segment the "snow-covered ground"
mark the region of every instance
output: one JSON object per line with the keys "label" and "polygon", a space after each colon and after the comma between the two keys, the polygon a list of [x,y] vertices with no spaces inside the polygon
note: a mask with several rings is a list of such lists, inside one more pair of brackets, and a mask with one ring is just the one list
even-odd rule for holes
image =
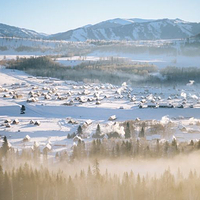
{"label": "snow-covered ground", "polygon": [[196,56],[197,57],[190,57],[178,55],[178,56],[157,55],[141,54],[128,54],[113,52],[93,52],[87,56],[83,56],[79,57],[80,56],[67,57],[57,58],[57,62],[58,62],[66,66],[70,66],[73,67],[78,65],[82,63],[87,63],[90,61],[94,61],[107,60],[111,58],[111,57],[128,59],[129,60],[133,61],[133,63],[137,63],[146,64],[146,63],[155,65],[159,67],[159,68],[163,68],[168,66],[183,67],[200,67],[200,57]]}
{"label": "snow-covered ground", "polygon": [[54,40],[31,39],[27,38],[18,38],[12,37],[14,38],[8,37],[0,37],[0,55],[6,56],[9,55],[19,55],[17,56],[24,55],[50,55],[65,54],[69,52],[69,50],[74,50],[78,48],[88,48],[90,45],[88,43],[78,42],[75,43],[66,41]]}
{"label": "snow-covered ground", "polygon": [[[67,139],[67,135],[77,131],[78,125],[84,125],[85,142],[91,141],[91,136],[95,131],[98,123],[100,124],[102,131],[106,133],[113,130],[118,130],[123,136],[124,130],[114,121],[108,121],[109,117],[113,115],[117,117],[116,121],[121,122],[127,120],[134,120],[139,117],[142,120],[155,120],[162,124],[173,123],[173,127],[174,135],[181,141],[188,141],[191,139],[200,139],[199,125],[200,123],[200,95],[199,86],[191,83],[178,87],[172,88],[138,87],[132,88],[124,84],[120,87],[109,84],[87,84],[68,81],[62,81],[54,78],[36,77],[30,76],[20,71],[14,70],[10,70],[0,67],[0,135],[6,135],[11,145],[15,148],[19,149],[32,147],[36,141],[42,149],[50,143],[53,149],[52,153],[65,149],[69,150],[73,144],[73,139]],[[26,109],[25,114],[20,114],[21,105],[25,105]],[[30,136],[29,142],[22,142],[26,135]],[[70,118],[78,122],[74,124],[69,123]],[[159,108],[147,108],[152,106],[161,105]],[[11,120],[10,126],[4,121]],[[15,124],[12,122],[16,119],[19,123]],[[175,108],[169,108],[170,103]],[[140,104],[144,108],[138,108]],[[36,121],[40,125],[34,125]],[[171,139],[171,135],[165,139]],[[34,102],[27,102],[27,100],[32,101]],[[182,104],[183,108],[179,108]],[[168,108],[161,108],[162,106]]]}
{"label": "snow-covered ground", "polygon": [[180,55],[175,56],[162,54],[160,55],[151,55],[147,53],[138,54],[122,53],[111,51],[113,52],[102,52],[98,51],[90,54],[88,55],[91,57],[97,57],[104,58],[113,56],[114,57],[120,57],[129,59],[136,63],[146,63],[153,64],[159,67],[159,68],[163,68],[168,66],[183,67],[200,67],[200,57],[198,56],[190,56],[192,57]]}
{"label": "snow-covered ground", "polygon": [[[111,52],[95,52],[93,53],[92,53],[87,56],[80,56],[64,57],[60,57],[56,59],[56,61],[65,66],[69,66],[73,67],[78,65],[82,63],[89,63],[90,61],[94,62],[96,61],[107,60],[111,59],[111,57],[128,59],[129,60],[133,61],[133,63],[139,63],[143,64],[147,63],[149,64],[153,64],[159,67],[159,68],[163,68],[168,66],[183,67],[200,67],[200,57],[196,56],[197,57],[176,56],[157,55],[141,54],[127,54]],[[36,54],[29,54],[13,55],[7,54],[5,55],[0,55],[0,60],[7,59],[27,58],[40,56]]]}
{"label": "snow-covered ground", "polygon": [[0,55],[0,60],[5,60],[3,59],[10,60],[14,59],[15,60],[19,58],[24,58],[37,57],[37,55],[27,55],[23,54],[25,55]]}
{"label": "snow-covered ground", "polygon": [[[109,59],[111,57],[115,57],[126,58],[134,62],[139,63],[146,63],[153,64],[161,68],[168,66],[185,67],[200,67],[200,56],[184,56],[181,49],[185,44],[185,40],[178,39],[174,40],[142,40],[126,42],[127,41],[121,42],[122,47],[120,47],[120,43],[115,43],[113,40],[113,44],[108,48],[109,50],[102,49],[101,50],[101,46],[91,44],[87,42],[72,42],[52,40],[43,40],[15,38],[6,38],[0,37],[0,60],[5,59],[16,59],[16,57],[24,57],[48,55],[62,55],[71,54],[71,57],[61,57],[57,59],[57,62],[67,66],[75,66],[83,62],[96,61]],[[170,52],[166,53],[160,52],[156,54],[152,54],[148,53],[148,48],[152,48],[157,48],[164,47],[171,47],[177,51],[177,55],[171,55]],[[146,49],[145,53],[130,53],[123,53],[123,47],[126,51],[126,47],[129,48],[129,47],[133,48],[142,47]],[[85,53],[85,56],[73,56],[74,53],[80,53],[81,50],[89,50],[89,54]],[[190,49],[193,51],[196,49]]]}

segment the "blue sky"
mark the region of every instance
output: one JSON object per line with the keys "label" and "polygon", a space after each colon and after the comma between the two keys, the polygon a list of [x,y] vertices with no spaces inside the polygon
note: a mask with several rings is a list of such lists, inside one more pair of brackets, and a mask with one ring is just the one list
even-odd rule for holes
{"label": "blue sky", "polygon": [[55,0],[0,0],[0,23],[31,29],[39,32],[52,33],[62,32],[89,24],[94,24],[109,19],[118,18],[138,18],[151,19],[172,18],[170,19],[179,18],[187,21],[200,22],[200,0],[124,0]]}

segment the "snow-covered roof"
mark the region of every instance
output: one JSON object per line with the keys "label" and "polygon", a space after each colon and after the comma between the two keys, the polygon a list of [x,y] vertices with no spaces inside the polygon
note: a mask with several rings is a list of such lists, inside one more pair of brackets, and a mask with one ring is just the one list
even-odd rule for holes
{"label": "snow-covered roof", "polygon": [[11,123],[11,119],[7,119],[3,122],[6,123]]}
{"label": "snow-covered roof", "polygon": [[27,135],[23,138],[23,142],[26,142],[30,140],[30,136],[28,135]]}
{"label": "snow-covered roof", "polygon": [[51,144],[47,143],[44,149],[46,149],[51,150],[52,148]]}
{"label": "snow-covered roof", "polygon": [[73,141],[75,141],[82,140],[80,141],[84,140],[79,136],[76,135],[73,139]]}
{"label": "snow-covered roof", "polygon": [[39,121],[35,121],[34,125],[40,125],[42,123]]}
{"label": "snow-covered roof", "polygon": [[86,120],[85,123],[88,125],[92,124],[92,120],[88,119],[90,120]]}
{"label": "snow-covered roof", "polygon": [[14,119],[13,122],[14,123],[19,123],[19,120],[18,119]]}
{"label": "snow-covered roof", "polygon": [[113,116],[110,116],[108,120],[113,121],[111,120],[116,120],[117,119],[116,115],[111,115]]}

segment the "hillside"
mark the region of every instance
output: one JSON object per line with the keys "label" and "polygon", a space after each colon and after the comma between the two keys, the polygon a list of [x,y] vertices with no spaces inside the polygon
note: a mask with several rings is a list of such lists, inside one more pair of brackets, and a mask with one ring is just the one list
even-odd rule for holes
{"label": "hillside", "polygon": [[39,33],[35,31],[23,28],[15,27],[16,26],[11,26],[4,24],[0,23],[0,37],[10,37],[27,38],[43,38],[47,36],[47,34]]}
{"label": "hillside", "polygon": [[83,27],[72,30],[65,32],[52,35],[49,36],[50,39],[62,40],[73,41],[85,41],[89,39],[92,40],[145,40],[166,39],[170,39],[185,38],[193,36],[200,32],[200,23],[196,23],[186,22],[180,19],[166,19],[154,20],[132,19],[121,19],[117,19],[109,20],[93,25]]}
{"label": "hillside", "polygon": [[126,19],[117,18],[98,23],[93,25],[88,25],[72,30],[66,31],[66,32],[49,35],[36,32],[36,31],[16,27],[3,24],[0,24],[0,37],[10,37],[38,39],[60,40],[73,41],[99,40],[104,40],[108,41],[113,40],[127,40],[131,41],[136,40],[150,40],[171,39],[175,39],[186,38],[194,36],[200,33],[200,23],[187,22],[180,19],[159,19],[155,20],[151,19],[138,19],[140,18]]}

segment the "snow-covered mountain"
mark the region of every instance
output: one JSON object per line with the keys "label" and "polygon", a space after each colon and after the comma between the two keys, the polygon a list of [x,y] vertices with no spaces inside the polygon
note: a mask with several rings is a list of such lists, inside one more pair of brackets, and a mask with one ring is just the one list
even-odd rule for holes
{"label": "snow-covered mountain", "polygon": [[171,39],[188,38],[196,35],[200,33],[200,23],[188,22],[184,21],[180,19],[161,19],[157,20],[151,19],[141,19],[137,18],[127,19],[116,18],[111,20],[104,21],[93,25],[88,25],[72,30],[66,31],[66,32],[49,35],[38,33],[35,31],[16,27],[3,24],[0,23],[0,37],[12,37],[38,39],[42,38],[43,39],[65,40],[68,41],[85,41],[89,39],[98,40],[148,40]]}
{"label": "snow-covered mountain", "polygon": [[24,28],[20,28],[0,23],[0,37],[9,37],[26,38],[33,38],[31,39],[39,38],[43,38],[47,36],[47,34],[39,33],[35,31],[26,29]]}
{"label": "snow-covered mountain", "polygon": [[56,34],[49,36],[50,39],[64,40],[71,41],[86,41],[87,39],[102,40],[144,40],[165,39],[170,39],[185,38],[193,36],[200,32],[200,23],[187,22],[180,19],[170,19],[148,20],[135,18],[131,19],[124,19],[116,18],[118,19],[107,20],[94,25],[86,26],[65,32]]}

